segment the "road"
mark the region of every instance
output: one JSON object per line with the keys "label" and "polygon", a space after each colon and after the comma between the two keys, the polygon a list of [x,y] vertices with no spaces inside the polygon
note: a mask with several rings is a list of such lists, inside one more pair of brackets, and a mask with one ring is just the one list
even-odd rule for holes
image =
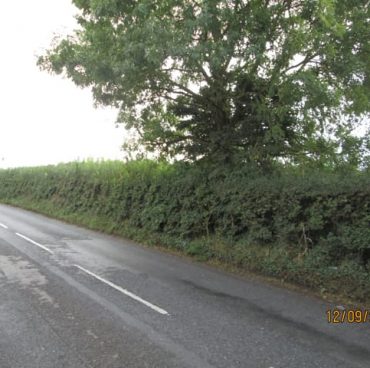
{"label": "road", "polygon": [[336,306],[305,294],[276,287],[255,279],[243,279],[179,257],[139,246],[135,243],[81,228],[13,207],[0,204],[0,368],[77,368],[88,367],[111,368],[174,368],[178,367],[261,368],[345,368],[370,367],[370,324],[329,324],[326,320],[326,310]]}

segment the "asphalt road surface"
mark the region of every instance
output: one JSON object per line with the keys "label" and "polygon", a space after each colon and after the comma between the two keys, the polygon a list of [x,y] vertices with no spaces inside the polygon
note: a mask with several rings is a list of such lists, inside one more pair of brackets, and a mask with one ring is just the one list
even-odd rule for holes
{"label": "asphalt road surface", "polygon": [[56,221],[37,214],[0,204],[0,368],[78,368],[86,367],[109,368],[165,368],[188,367],[207,368],[211,367],[280,368],[335,368],[370,367],[370,323],[352,324],[329,324],[326,319],[326,309],[337,307],[307,295],[272,286],[259,281],[242,279],[178,257],[142,247],[130,242]]}

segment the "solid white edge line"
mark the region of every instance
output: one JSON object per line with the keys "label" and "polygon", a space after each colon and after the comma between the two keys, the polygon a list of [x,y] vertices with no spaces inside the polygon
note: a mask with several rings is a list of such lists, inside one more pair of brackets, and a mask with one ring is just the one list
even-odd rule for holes
{"label": "solid white edge line", "polygon": [[9,227],[4,224],[0,223],[0,227],[4,228],[5,229],[9,229],[7,228]]}
{"label": "solid white edge line", "polygon": [[52,251],[46,247],[34,241],[26,236],[19,233],[16,233],[16,235],[31,243],[48,252],[51,254],[54,254],[53,251]]}
{"label": "solid white edge line", "polygon": [[106,284],[115,289],[135,300],[143,304],[157,312],[163,315],[169,315],[169,313],[165,310],[145,300],[131,292],[109,281],[80,266],[76,264],[74,266],[91,276]]}

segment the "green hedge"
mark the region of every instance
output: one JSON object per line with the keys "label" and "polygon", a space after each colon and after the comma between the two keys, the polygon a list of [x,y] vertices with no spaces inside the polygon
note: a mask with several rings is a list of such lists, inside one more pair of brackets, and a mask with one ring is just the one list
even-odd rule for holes
{"label": "green hedge", "polygon": [[346,176],[313,171],[304,175],[282,170],[266,176],[249,167],[218,169],[182,164],[173,165],[148,161],[124,162],[83,162],[44,167],[0,170],[0,200],[34,209],[103,230],[125,235],[145,242],[159,244],[179,249],[203,259],[217,259],[233,265],[301,284],[318,290],[341,294],[358,301],[370,301],[370,174],[353,173]]}

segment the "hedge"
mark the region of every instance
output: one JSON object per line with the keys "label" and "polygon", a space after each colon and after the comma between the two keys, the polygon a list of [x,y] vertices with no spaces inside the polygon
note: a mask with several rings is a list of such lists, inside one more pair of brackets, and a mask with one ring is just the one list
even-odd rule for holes
{"label": "hedge", "polygon": [[287,170],[277,170],[273,173],[264,174],[248,166],[218,169],[198,165],[158,163],[150,161],[136,161],[127,163],[108,161],[104,162],[78,162],[54,166],[0,170],[0,201],[15,204],[102,230],[127,236],[149,244],[155,244],[175,248],[203,259],[214,259],[245,269],[303,285],[322,292],[336,293],[356,301],[370,302],[370,174],[353,173],[348,176],[330,173],[312,171],[303,175]]}

